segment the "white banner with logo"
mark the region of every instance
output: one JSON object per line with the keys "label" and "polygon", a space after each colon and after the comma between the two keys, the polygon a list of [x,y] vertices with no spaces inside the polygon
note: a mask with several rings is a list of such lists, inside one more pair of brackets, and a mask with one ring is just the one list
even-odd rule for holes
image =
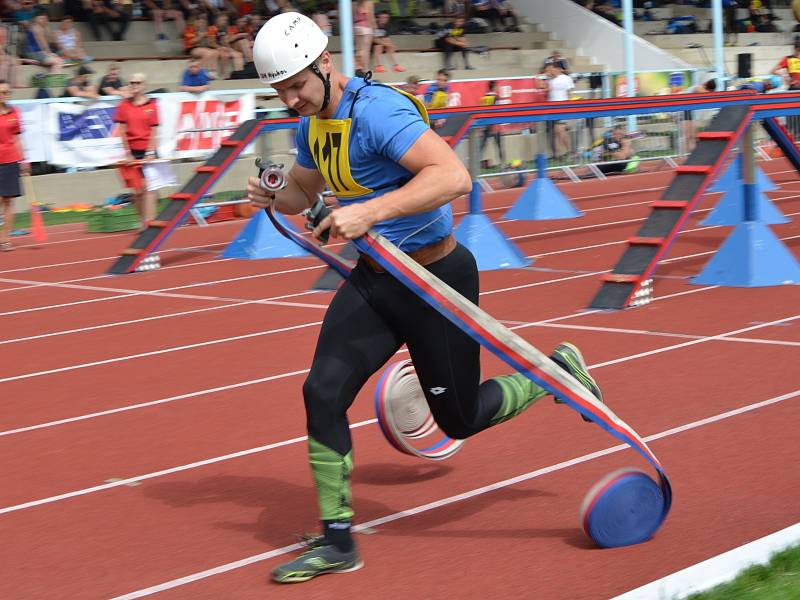
{"label": "white banner with logo", "polygon": [[[124,158],[124,149],[119,134],[119,127],[113,120],[116,104],[102,102],[89,104],[51,103],[19,106],[24,120],[26,159],[33,161],[46,161],[61,167],[94,167],[110,165]],[[160,125],[158,129],[158,155],[163,158],[208,157],[218,149],[222,140],[230,136],[239,124],[255,117],[255,94],[246,94],[235,97],[227,97],[187,94],[171,94],[157,98]]]}
{"label": "white banner with logo", "polygon": [[161,125],[159,135],[159,155],[172,158],[184,158],[209,155],[219,148],[222,140],[230,136],[238,125],[255,117],[255,94],[246,94],[234,97],[187,94],[173,94],[167,99],[159,99],[159,117]]}
{"label": "white banner with logo", "polygon": [[109,165],[123,159],[125,155],[121,139],[116,136],[118,127],[112,120],[116,107],[106,102],[87,105],[62,103],[48,103],[49,112],[48,119],[49,155],[48,162],[61,167],[93,167]]}
{"label": "white banner with logo", "polygon": [[43,103],[18,105],[14,106],[19,112],[22,123],[23,133],[21,137],[25,158],[28,162],[43,162],[48,160],[48,148],[46,131],[47,123],[48,105]]}

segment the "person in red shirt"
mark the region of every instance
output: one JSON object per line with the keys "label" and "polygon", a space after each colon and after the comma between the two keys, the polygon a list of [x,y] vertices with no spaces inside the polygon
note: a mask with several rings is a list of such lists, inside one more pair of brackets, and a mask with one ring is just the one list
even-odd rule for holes
{"label": "person in red shirt", "polygon": [[13,226],[14,217],[13,206],[13,198],[21,195],[20,182],[20,173],[29,174],[29,165],[24,159],[24,155],[19,136],[22,132],[21,118],[17,110],[7,103],[11,93],[10,86],[6,81],[0,79],[0,205],[4,214],[4,221],[0,236],[0,251],[10,251],[14,249],[9,239]]}
{"label": "person in red shirt", "polygon": [[156,101],[147,97],[144,91],[145,76],[141,72],[132,76],[129,82],[131,97],[122,101],[114,114],[114,121],[121,125],[121,136],[126,153],[126,159],[120,166],[120,173],[127,186],[133,190],[134,202],[144,227],[155,217],[155,193],[147,191],[141,162],[154,157],[157,143],[158,111]]}
{"label": "person in red shirt", "polygon": [[796,90],[800,89],[800,36],[795,36],[794,43],[794,50],[793,54],[785,57],[772,69],[771,74],[785,75],[790,90]]}

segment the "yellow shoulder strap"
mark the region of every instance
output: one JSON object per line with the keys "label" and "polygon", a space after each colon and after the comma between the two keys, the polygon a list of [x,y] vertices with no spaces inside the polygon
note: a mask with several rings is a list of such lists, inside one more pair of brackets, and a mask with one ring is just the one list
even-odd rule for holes
{"label": "yellow shoulder strap", "polygon": [[394,86],[387,85],[386,87],[389,87],[396,91],[405,96],[412,101],[426,124],[430,126],[430,121],[428,115],[427,110],[424,104],[415,96],[405,91]]}

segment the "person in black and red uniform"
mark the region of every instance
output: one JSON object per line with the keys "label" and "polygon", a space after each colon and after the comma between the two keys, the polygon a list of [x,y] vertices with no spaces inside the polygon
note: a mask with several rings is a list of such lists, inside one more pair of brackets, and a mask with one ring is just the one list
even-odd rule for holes
{"label": "person in black and red uniform", "polygon": [[140,161],[155,157],[157,140],[156,130],[159,124],[157,104],[155,100],[147,97],[144,91],[145,76],[141,72],[132,76],[129,82],[131,97],[123,100],[119,105],[114,116],[114,122],[121,124],[121,136],[126,153],[125,163],[120,166],[120,172],[127,186],[133,190],[135,204],[144,228],[155,215],[155,193],[147,191],[141,163],[128,164],[133,161]]}
{"label": "person in black and red uniform", "polygon": [[17,110],[7,103],[11,92],[9,84],[5,81],[0,80],[0,202],[4,216],[4,221],[0,236],[0,251],[10,251],[14,249],[9,239],[14,220],[13,199],[21,195],[20,180],[20,173],[29,174],[29,164],[25,161],[22,147],[19,137],[22,131],[21,118]]}

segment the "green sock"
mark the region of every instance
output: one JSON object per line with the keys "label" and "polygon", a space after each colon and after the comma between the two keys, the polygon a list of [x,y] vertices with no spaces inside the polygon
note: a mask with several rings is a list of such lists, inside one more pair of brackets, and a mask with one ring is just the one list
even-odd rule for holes
{"label": "green sock", "polygon": [[310,437],[308,438],[309,459],[317,490],[321,520],[330,521],[350,521],[353,516],[350,476],[353,468],[352,451],[343,456]]}
{"label": "green sock", "polygon": [[519,372],[514,374],[491,378],[501,386],[503,396],[501,407],[491,421],[492,426],[510,419],[525,411],[538,399],[549,393]]}

